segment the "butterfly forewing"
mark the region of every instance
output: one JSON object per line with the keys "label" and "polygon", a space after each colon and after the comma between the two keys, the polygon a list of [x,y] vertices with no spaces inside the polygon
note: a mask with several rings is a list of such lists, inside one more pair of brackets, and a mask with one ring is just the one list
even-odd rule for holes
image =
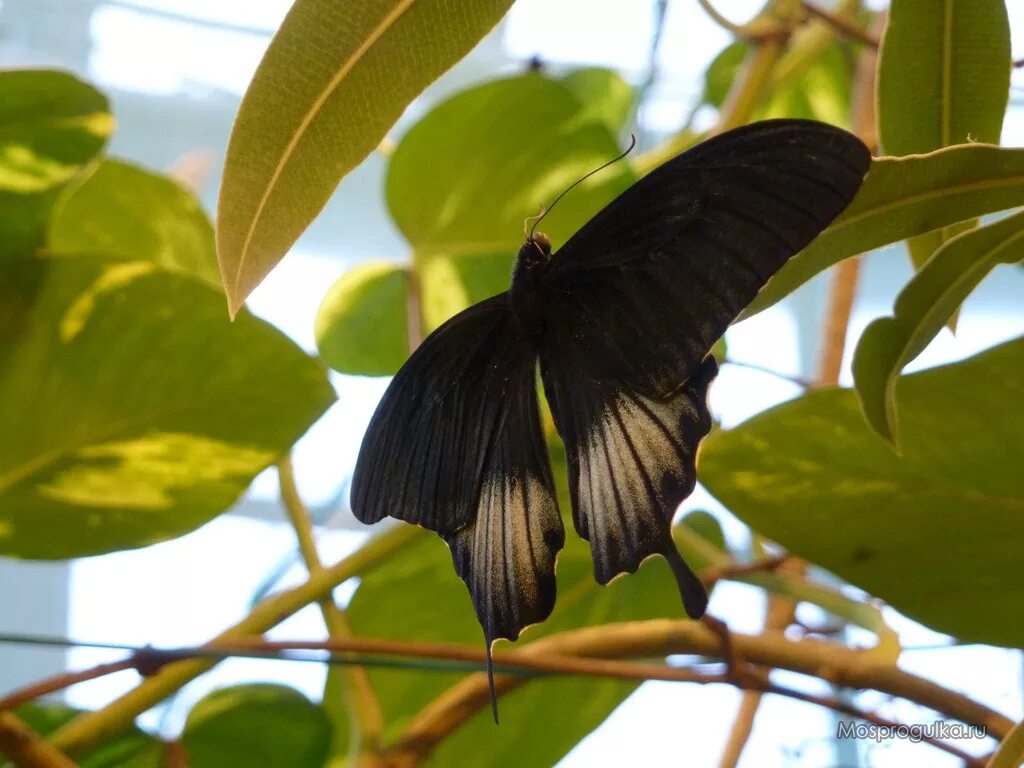
{"label": "butterfly forewing", "polygon": [[543,278],[551,321],[572,325],[574,342],[591,349],[604,365],[597,369],[601,375],[615,376],[640,392],[654,397],[674,389],[694,371],[726,328],[791,256],[804,247],[844,209],[859,188],[871,158],[863,144],[849,133],[820,123],[795,120],[759,122],[710,139],[661,166],[614,200],[556,252]]}
{"label": "butterfly forewing", "polygon": [[644,557],[657,552],[669,557],[691,616],[704,612],[696,581],[671,545],[668,528],[677,505],[694,490],[697,446],[710,427],[705,391],[717,367],[708,356],[713,343],[788,259],[805,246],[845,208],[859,188],[871,158],[863,144],[848,133],[819,123],[785,120],[759,123],[718,136],[666,163],[613,201],[555,254],[541,279],[545,317],[541,356],[545,388],[569,458],[571,496],[576,530],[591,543],[596,579],[603,584],[619,573],[635,570]]}

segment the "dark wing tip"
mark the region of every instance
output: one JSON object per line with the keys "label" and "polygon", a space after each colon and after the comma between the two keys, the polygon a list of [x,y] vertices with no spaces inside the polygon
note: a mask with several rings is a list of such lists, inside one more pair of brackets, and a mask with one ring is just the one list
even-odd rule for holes
{"label": "dark wing tip", "polygon": [[703,583],[697,575],[692,571],[678,552],[670,539],[663,554],[670,566],[675,577],[686,613],[691,619],[700,619],[706,611],[708,603],[708,595]]}

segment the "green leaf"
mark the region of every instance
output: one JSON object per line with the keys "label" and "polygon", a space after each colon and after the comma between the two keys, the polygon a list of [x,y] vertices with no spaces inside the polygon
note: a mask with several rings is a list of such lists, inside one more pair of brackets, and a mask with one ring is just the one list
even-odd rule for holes
{"label": "green leaf", "polygon": [[632,86],[613,70],[599,67],[591,67],[576,70],[562,78],[562,82],[573,94],[583,107],[582,115],[587,119],[595,119],[603,121],[612,135],[618,135],[626,126],[633,106],[634,94]]}
{"label": "green leaf", "polygon": [[[161,742],[134,727],[125,732],[105,740],[102,745],[85,756],[78,756],[76,764],[82,768],[165,768],[165,747]],[[41,736],[47,736],[83,713],[83,710],[55,704],[28,704],[14,710],[15,714]]]}
{"label": "green leaf", "polygon": [[192,275],[212,285],[220,286],[212,226],[199,203],[191,193],[167,177],[152,173],[122,161],[106,159],[64,190],[55,206],[48,230],[48,248],[56,254],[109,254],[131,259],[149,260],[166,269]]}
{"label": "green leaf", "polygon": [[208,285],[160,270],[151,262],[127,262],[84,257],[12,260],[0,272],[0,444],[0,553],[22,557],[65,558],[146,545],[191,531],[231,505],[257,474],[284,453],[335,399],[323,369],[273,327],[245,313],[232,324],[223,314],[222,295]]}
{"label": "green leaf", "polygon": [[32,252],[42,244],[45,223],[59,187],[72,178],[87,163],[101,152],[114,126],[106,96],[68,73],[44,70],[0,71],[0,257]]}
{"label": "green leaf", "polygon": [[749,51],[749,45],[743,41],[735,41],[721,50],[711,62],[705,71],[702,101],[717,108],[722,106],[738,73]]}
{"label": "green leaf", "polygon": [[967,3],[954,0],[893,0],[879,55],[878,74],[878,129],[885,153],[893,155],[920,154],[956,144],[975,142],[998,144],[1009,93],[1011,56],[1009,24],[1004,0],[973,0]]}
{"label": "green leaf", "polygon": [[[599,725],[636,686],[629,682],[559,677],[534,681],[499,700],[501,726],[495,729],[489,711],[482,712],[443,741],[427,765],[470,765],[488,768],[554,764],[588,733]],[[418,640],[484,643],[467,590],[454,571],[448,548],[438,537],[425,533],[416,543],[402,550],[387,565],[364,576],[348,610],[355,631],[361,634]],[[557,560],[558,600],[551,618],[524,631],[524,641],[556,631],[608,622],[662,616],[683,617],[675,582],[661,557],[644,562],[637,574],[627,575],[602,588],[596,584],[588,545],[573,533],[572,522],[567,518],[566,546]],[[408,670],[371,669],[369,673],[382,705],[390,737],[397,736],[413,715],[462,676],[453,672],[410,674]],[[564,454],[556,445],[552,457],[562,513],[569,511]],[[510,646],[502,640],[498,648]]]}
{"label": "green leaf", "polygon": [[[440,104],[407,132],[394,152],[387,175],[387,202],[394,221],[414,249],[417,260],[438,255],[452,257],[504,254],[510,266],[524,239],[524,221],[582,176],[616,156],[621,150],[603,121],[585,118],[586,111],[565,85],[538,75],[528,75],[492,82],[463,92]],[[577,187],[557,205],[540,226],[557,248],[596,212],[635,179],[627,164],[619,163]]]}
{"label": "green leaf", "polygon": [[451,317],[471,305],[502,292],[508,289],[514,261],[514,255],[507,252],[491,254],[465,254],[455,257],[435,255],[421,259],[418,268],[421,290],[421,311],[426,332],[434,330]]}
{"label": "green leaf", "polygon": [[959,145],[920,156],[875,159],[860,191],[849,207],[810,245],[791,259],[769,282],[741,317],[748,317],[774,304],[820,272],[845,258],[970,218],[1024,204],[1024,149],[1006,149],[988,145]]}
{"label": "green leaf", "polygon": [[[719,550],[726,550],[727,546],[724,533],[717,518],[706,510],[693,510],[682,517],[679,522],[679,526],[684,526],[694,532],[706,542],[712,545]],[[690,563],[692,567],[697,567],[694,563]]]}
{"label": "green leaf", "polygon": [[[776,85],[768,100],[756,112],[756,119],[789,118],[814,119],[838,125],[848,125],[850,115],[851,83],[851,65],[848,57],[838,44],[833,43],[814,53],[813,59],[799,67],[798,76]],[[802,34],[807,35],[816,31],[812,28],[805,28]],[[800,32],[795,37],[794,45],[799,45]]]}
{"label": "green leaf", "polygon": [[[388,0],[338,3],[334,0],[297,0],[275,35],[242,102],[230,141],[218,209],[218,252],[232,314],[276,264],[323,207],[341,178],[360,162],[377,146],[411,100],[468,52],[503,16],[513,0]],[[458,144],[447,135],[444,145]]]}
{"label": "green leaf", "polygon": [[853,361],[855,386],[869,424],[898,449],[899,441],[896,401],[896,385],[901,369],[924,350],[970,293],[997,264],[1017,262],[1024,258],[1024,213],[1018,213],[993,224],[963,234],[944,245],[903,289],[895,301],[893,316],[875,319],[865,330],[857,346]]}
{"label": "green leaf", "polygon": [[[469,305],[508,289],[514,258],[524,240],[524,219],[535,214],[574,182],[621,151],[604,121],[579,101],[563,83],[533,74],[493,82],[462,92],[432,110],[403,137],[392,158],[387,177],[387,198],[392,217],[412,246],[421,282],[421,303],[425,327],[429,331]],[[578,186],[558,204],[540,226],[557,248],[636,177],[626,163],[620,163]],[[449,140],[454,134],[461,137],[459,143]]]}
{"label": "green leaf", "polygon": [[214,691],[197,703],[189,713],[181,739],[187,751],[190,768],[227,768],[244,765],[248,768],[321,768],[326,760],[330,736],[330,726],[322,708],[292,688],[268,684],[249,684]]}
{"label": "green leaf", "polygon": [[[1011,49],[1009,23],[1003,0],[981,0],[971,3],[957,3],[953,0],[898,0],[892,4],[880,52],[878,75],[878,127],[884,151],[893,155],[921,154],[952,145],[973,142],[998,144],[1009,92]],[[913,238],[908,244],[915,269],[919,269],[940,246],[973,224],[966,224]]]}
{"label": "green leaf", "polygon": [[1020,474],[1024,453],[1016,412],[1024,395],[1024,340],[1017,339],[962,362],[905,377],[901,386],[903,455],[898,457],[864,422],[855,393],[846,389],[817,391],[758,415],[735,429],[710,434],[701,451],[700,474],[702,483],[740,519],[797,555],[823,567],[884,600],[909,617],[965,641],[1024,646],[1024,626],[1007,606],[1024,601],[1024,583],[1019,576],[1020,542],[1024,536],[1024,488]]}
{"label": "green leaf", "polygon": [[405,361],[409,351],[407,317],[408,269],[392,263],[376,261],[364,263],[348,271],[329,290],[318,311],[315,323],[315,334],[318,348],[323,361],[339,372],[356,375],[377,376],[393,375]]}

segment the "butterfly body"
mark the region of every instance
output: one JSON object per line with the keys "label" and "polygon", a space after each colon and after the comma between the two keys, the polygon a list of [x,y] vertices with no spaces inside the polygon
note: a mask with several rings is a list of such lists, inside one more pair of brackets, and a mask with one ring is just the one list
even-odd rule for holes
{"label": "butterfly body", "polygon": [[543,273],[551,258],[551,244],[549,239],[543,232],[530,235],[517,254],[510,288],[508,294],[513,311],[529,337],[536,340],[542,338],[544,326]]}
{"label": "butterfly body", "polygon": [[518,253],[509,290],[464,310],[428,336],[393,379],[367,429],[353,476],[351,504],[357,519],[370,524],[389,515],[436,531],[449,545],[456,570],[468,588],[489,647],[496,638],[516,639],[523,627],[546,619],[555,603],[554,560],[565,539],[535,388],[538,363],[547,400],[567,454],[569,494],[574,528],[591,546],[596,581],[604,585],[620,573],[635,571],[649,555],[662,554],[673,570],[687,614],[700,617],[707,605],[705,589],[674,548],[671,535],[672,514],[695,487],[697,448],[712,426],[705,396],[718,368],[709,350],[772,275],[834,219],[858,191],[871,157],[862,143],[843,130],[811,121],[774,119],[720,134],[672,159],[623,192],[554,253],[546,235],[530,235]]}

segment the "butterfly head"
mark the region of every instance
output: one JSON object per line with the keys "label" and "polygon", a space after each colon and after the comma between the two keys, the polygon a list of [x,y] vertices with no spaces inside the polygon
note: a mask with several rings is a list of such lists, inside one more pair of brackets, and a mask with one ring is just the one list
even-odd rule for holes
{"label": "butterfly head", "polygon": [[526,241],[519,251],[518,258],[518,263],[528,270],[543,266],[551,259],[551,242],[547,235],[541,232],[537,232],[528,236]]}

